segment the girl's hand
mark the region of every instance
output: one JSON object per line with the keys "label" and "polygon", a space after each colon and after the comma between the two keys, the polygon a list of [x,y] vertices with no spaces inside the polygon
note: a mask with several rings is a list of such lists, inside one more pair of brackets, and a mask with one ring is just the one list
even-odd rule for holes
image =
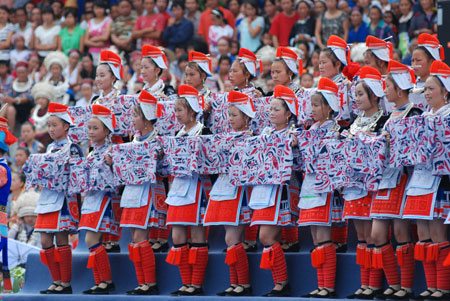
{"label": "girl's hand", "polygon": [[105,158],[106,163],[108,166],[112,166],[112,159],[110,155],[106,155]]}
{"label": "girl's hand", "polygon": [[292,140],[292,147],[294,147],[298,146],[298,138],[292,133],[291,132]]}

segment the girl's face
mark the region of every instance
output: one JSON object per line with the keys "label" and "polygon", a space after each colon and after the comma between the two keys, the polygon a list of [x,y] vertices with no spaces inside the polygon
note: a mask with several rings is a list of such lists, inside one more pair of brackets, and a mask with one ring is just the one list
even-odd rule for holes
{"label": "girl's face", "polygon": [[24,49],[25,43],[25,42],[23,37],[20,37],[16,39],[14,43],[15,47],[20,50]]}
{"label": "girl's face", "polygon": [[298,4],[297,8],[297,12],[302,19],[305,19],[308,15],[309,17],[310,12],[310,8],[309,7],[305,2],[302,2]]}
{"label": "girl's face", "polygon": [[42,18],[43,22],[47,25],[49,25],[53,23],[54,19],[53,15],[50,13],[44,13],[43,15],[42,13]]}
{"label": "girl's face", "polygon": [[313,52],[312,56],[311,57],[311,62],[312,66],[316,68],[317,67],[318,69],[319,63],[320,54],[316,52]]}
{"label": "girl's face", "polygon": [[104,125],[97,117],[94,117],[89,120],[88,125],[88,131],[89,139],[94,143],[98,145],[103,145],[109,133],[109,131]]}
{"label": "girl's face", "polygon": [[325,2],[327,9],[337,9],[337,0],[325,0]]}
{"label": "girl's face", "polygon": [[87,100],[88,100],[92,97],[93,91],[92,86],[88,85],[82,85],[81,88],[81,95]]}
{"label": "girl's face", "polygon": [[101,64],[97,67],[96,72],[96,76],[95,80],[97,88],[104,91],[110,90],[113,86],[115,79],[109,67],[110,66],[108,66],[104,64]]}
{"label": "girl's face", "polygon": [[32,126],[28,124],[24,124],[21,128],[21,139],[26,142],[30,142],[34,140],[35,136],[35,132],[32,127]]}
{"label": "girl's face", "polygon": [[75,68],[77,65],[79,61],[80,57],[78,53],[74,52],[72,52],[69,57],[69,63],[72,68]]}
{"label": "girl's face", "polygon": [[17,78],[19,82],[27,82],[28,80],[28,70],[25,68],[21,67],[16,70],[16,72]]}
{"label": "girl's face", "polygon": [[393,15],[390,13],[386,12],[383,18],[384,22],[388,24],[392,24],[393,20]]}
{"label": "girl's face", "polygon": [[76,20],[74,16],[72,14],[68,14],[66,18],[65,17],[65,22],[68,27],[74,26],[76,24]]}
{"label": "girl's face", "polygon": [[[245,15],[248,17],[254,17],[257,13],[256,9],[251,5],[247,3],[246,5],[245,3]],[[236,2],[238,1],[233,1]]]}
{"label": "girl's face", "polygon": [[92,69],[93,63],[89,56],[84,56],[82,59],[82,67],[87,70],[88,70]]}
{"label": "girl's face", "polygon": [[424,10],[429,9],[433,7],[433,0],[421,0],[419,1],[420,5]]}
{"label": "girl's face", "polygon": [[36,222],[37,217],[35,216],[24,216],[23,219],[24,219],[24,223],[25,223],[30,226],[34,226]]}
{"label": "girl's face", "polygon": [[350,17],[351,25],[354,26],[359,26],[362,22],[362,15],[359,11],[355,10],[353,12],[352,10]]}
{"label": "girl's face", "polygon": [[300,83],[301,87],[306,88],[312,88],[314,84],[313,77],[309,75],[305,75],[307,76],[302,76]]}
{"label": "girl's face", "polygon": [[364,88],[362,83],[358,83],[356,87],[356,92],[355,92],[357,108],[361,111],[368,111],[372,109],[374,105],[369,98],[368,94]]}
{"label": "girl's face", "polygon": [[220,55],[227,55],[230,49],[229,44],[225,39],[221,39],[218,41],[217,48],[217,49]]}
{"label": "girl's face", "polygon": [[411,4],[410,0],[400,0],[399,8],[402,15],[406,15],[410,12],[412,8],[412,4]]}
{"label": "girl's face", "polygon": [[239,60],[235,60],[232,65],[229,74],[229,78],[234,87],[239,87],[245,85],[247,78],[244,73],[240,63]]}
{"label": "girl's face", "polygon": [[337,68],[337,66],[334,66],[332,61],[326,53],[322,52],[321,52],[319,56],[319,71],[321,76],[324,77],[331,79],[336,76],[339,72]]}
{"label": "girl's face", "polygon": [[49,100],[48,99],[43,97],[40,97],[35,100],[36,104],[41,105],[39,106],[43,109],[47,109],[49,104]]}
{"label": "girl's face", "polygon": [[16,151],[15,158],[17,165],[22,166],[27,161],[28,157],[25,151],[21,149]]}
{"label": "girl's face", "polygon": [[201,90],[203,87],[203,79],[201,74],[197,69],[186,66],[185,71],[185,83],[197,89],[197,90]]}
{"label": "girl's face", "polygon": [[271,102],[270,107],[270,115],[269,113],[271,124],[277,128],[279,128],[286,127],[288,123],[288,120],[291,116],[291,112],[285,108],[284,103],[283,105],[284,100],[278,98],[274,98]]}
{"label": "girl's face", "polygon": [[231,105],[229,108],[229,120],[233,130],[236,131],[242,131],[248,128],[248,117],[235,106]]}
{"label": "girl's face", "polygon": [[281,0],[281,7],[283,12],[288,13],[292,11],[293,5],[293,1],[291,0]]}
{"label": "girl's face", "polygon": [[365,52],[364,55],[364,64],[365,66],[369,66],[374,68],[379,71],[380,71],[380,69],[377,63],[377,59],[374,54],[373,54],[369,52]]}
{"label": "girl's face", "polygon": [[222,26],[223,21],[221,20],[223,19],[218,16],[214,14],[211,14],[211,16],[212,24],[216,26]]}
{"label": "girl's face", "polygon": [[58,64],[52,64],[50,67],[50,71],[52,75],[53,78],[58,79],[61,77],[62,71],[62,67]]}
{"label": "girl's face", "polygon": [[97,18],[101,18],[105,16],[105,9],[99,6],[94,6],[94,13]]}
{"label": "girl's face", "polygon": [[389,102],[393,102],[395,103],[399,98],[397,89],[395,88],[395,84],[390,78],[386,79],[385,84],[386,86],[384,92],[386,97]]}
{"label": "girl's face", "polygon": [[287,68],[284,62],[277,60],[272,63],[271,70],[271,76],[273,80],[275,86],[278,85],[289,86],[289,85],[291,81],[291,75],[292,74],[288,73]]}
{"label": "girl's face", "polygon": [[433,61],[433,60],[428,57],[424,52],[425,51],[421,49],[417,49],[413,51],[412,56],[412,61],[411,65],[414,70],[415,75],[419,77],[427,77],[430,73],[430,68]]}
{"label": "girl's face", "polygon": [[36,56],[31,56],[28,62],[29,64],[29,68],[30,70],[34,70],[39,67],[39,58]]}
{"label": "girl's face", "polygon": [[145,129],[146,125],[146,121],[142,113],[137,111],[137,109],[133,109],[132,116],[132,120],[134,127],[137,131],[142,131]]}
{"label": "girl's face", "polygon": [[21,189],[25,183],[21,181],[20,177],[18,173],[13,173],[11,180],[11,191],[17,191]]}
{"label": "girl's face", "polygon": [[57,116],[50,116],[47,121],[48,129],[49,134],[52,139],[52,140],[57,141],[64,139],[67,135],[67,130],[69,129],[69,125]]}
{"label": "girl's face", "polygon": [[271,16],[275,14],[276,12],[276,6],[271,3],[270,1],[266,1],[264,5],[264,10],[266,14],[267,15]]}
{"label": "girl's face", "polygon": [[228,74],[231,66],[230,67],[230,62],[227,60],[222,60],[219,65],[219,74]]}
{"label": "girl's face", "polygon": [[324,12],[326,8],[324,3],[320,1],[316,1],[314,4],[314,13],[317,17],[318,16]]}
{"label": "girl's face", "polygon": [[235,15],[239,14],[240,10],[240,5],[238,1],[236,0],[232,0],[228,2],[228,9]]}
{"label": "girl's face", "polygon": [[446,91],[438,81],[440,80],[435,77],[436,76],[429,76],[425,83],[424,96],[429,106],[436,110],[443,106],[445,104],[445,100],[444,97],[447,92]]}
{"label": "girl's face", "polygon": [[141,75],[145,82],[153,82],[156,78],[156,80],[159,78],[158,75],[160,69],[158,68],[157,67],[155,63],[148,58],[142,58],[141,63]]}
{"label": "girl's face", "polygon": [[194,113],[185,106],[183,102],[186,101],[177,100],[175,104],[175,114],[177,119],[180,124],[185,125],[186,125],[195,120]]}
{"label": "girl's face", "polygon": [[311,97],[311,102],[312,114],[315,121],[318,121],[322,123],[327,120],[330,114],[331,110],[331,108],[327,105],[324,102],[321,95],[315,94]]}
{"label": "girl's face", "polygon": [[371,22],[376,23],[380,21],[381,19],[381,14],[378,8],[371,8],[369,12],[369,17],[371,21]]}

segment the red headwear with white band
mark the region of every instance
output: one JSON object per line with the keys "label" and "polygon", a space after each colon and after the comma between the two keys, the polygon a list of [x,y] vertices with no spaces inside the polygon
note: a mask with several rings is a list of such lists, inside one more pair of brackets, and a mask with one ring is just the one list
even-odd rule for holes
{"label": "red headwear with white band", "polygon": [[384,96],[383,81],[382,77],[379,71],[372,67],[368,66],[365,66],[360,69],[360,80],[364,81],[369,87],[374,94],[378,97],[380,97]]}
{"label": "red headwear with white band", "polygon": [[93,117],[97,117],[111,132],[114,132],[114,128],[116,127],[116,120],[115,116],[111,111],[111,110],[101,105],[95,104],[93,105],[92,106],[92,111]]}
{"label": "red headwear with white band", "polygon": [[189,62],[193,62],[197,63],[202,70],[210,76],[211,75],[212,75],[211,71],[211,67],[212,63],[211,60],[208,55],[195,51],[190,51],[189,54]]}
{"label": "red headwear with white band", "polygon": [[144,89],[143,89],[139,95],[139,103],[145,118],[145,119],[149,120],[153,120],[157,118],[158,117],[157,110],[158,106],[158,102],[156,98],[154,96]]}
{"label": "red headwear with white band", "polygon": [[258,66],[259,68],[259,72],[262,73],[263,72],[262,65],[261,61],[259,60],[253,52],[245,48],[240,48],[238,58],[246,67],[246,68],[253,77],[256,77],[258,73]]}
{"label": "red headwear with white band", "polygon": [[8,150],[8,146],[13,144],[17,142],[18,140],[8,129],[8,121],[6,118],[0,117],[0,132],[4,132],[5,134],[4,140],[2,142],[2,138],[4,138],[0,136],[0,149],[1,149],[7,152]]}
{"label": "red headwear with white band", "polygon": [[109,50],[102,50],[100,54],[100,64],[104,63],[108,65],[111,69],[113,73],[114,76],[119,80],[123,78],[123,69],[122,62],[120,56],[113,52]]}
{"label": "red headwear with white band", "polygon": [[403,90],[408,90],[413,88],[416,81],[415,82],[415,77],[413,69],[396,61],[392,60],[391,60],[388,65],[388,73],[391,74],[394,80],[399,87]]}
{"label": "red headwear with white band", "polygon": [[341,38],[335,35],[331,35],[328,40],[327,45],[328,48],[330,48],[339,60],[340,62],[346,66],[349,62],[350,61],[349,54],[350,54],[348,46],[346,42]]}
{"label": "red headwear with white band", "polygon": [[426,33],[423,33],[418,36],[418,46],[421,46],[426,48],[427,50],[435,60],[441,60],[441,61],[445,59],[444,50],[438,39],[434,36],[430,34]]}
{"label": "red headwear with white band", "polygon": [[167,69],[168,64],[167,59],[164,53],[160,48],[150,45],[144,45],[142,46],[141,55],[143,58],[148,57],[152,59],[159,68],[163,69]]}
{"label": "red headwear with white band", "polygon": [[299,110],[297,97],[293,91],[289,88],[282,85],[277,85],[274,90],[274,92],[273,97],[283,99],[286,103],[289,109],[294,115],[298,116],[298,110]]}
{"label": "red headwear with white band", "polygon": [[228,102],[232,105],[236,106],[238,109],[251,118],[254,118],[256,113],[255,110],[254,105],[251,98],[246,94],[236,91],[230,91],[227,98]]}
{"label": "red headwear with white band", "polygon": [[440,61],[435,60],[432,64],[430,70],[430,74],[437,77],[441,82],[447,91],[450,92],[450,68],[448,65],[441,61]]}
{"label": "red headwear with white band", "polygon": [[389,61],[393,59],[393,47],[391,43],[380,39],[373,36],[367,36],[366,41],[366,45],[373,53],[376,57],[383,61],[389,62]]}
{"label": "red headwear with white band", "polygon": [[326,100],[330,107],[334,112],[339,112],[340,106],[338,100],[339,99],[338,95],[339,89],[337,85],[330,79],[328,78],[322,77],[319,81],[318,85],[317,92],[320,92]]}
{"label": "red headwear with white band", "polygon": [[[277,58],[281,58],[285,62],[288,67],[294,74],[299,76],[302,74],[303,68],[302,62],[301,58],[298,58],[298,56],[296,52],[286,47],[278,47],[277,49],[276,56]],[[297,61],[299,65],[297,67]]]}
{"label": "red headwear with white band", "polygon": [[56,103],[51,102],[50,104],[49,102],[48,110],[49,116],[54,116],[58,117],[64,121],[65,121],[72,125],[73,124],[73,120],[72,117],[68,111],[68,107],[62,104]]}
{"label": "red headwear with white band", "polygon": [[180,85],[178,89],[178,96],[181,98],[185,98],[194,112],[199,113],[202,109],[202,104],[204,103],[201,97],[196,89],[188,85]]}

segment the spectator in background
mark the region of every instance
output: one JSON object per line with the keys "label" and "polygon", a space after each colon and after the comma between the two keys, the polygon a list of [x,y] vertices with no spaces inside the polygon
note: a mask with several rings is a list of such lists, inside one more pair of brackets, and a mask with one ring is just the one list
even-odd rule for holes
{"label": "spectator in background", "polygon": [[396,48],[394,49],[393,50],[393,60],[398,62],[401,63],[402,61],[402,54],[400,50]]}
{"label": "spectator in background", "polygon": [[111,34],[111,39],[112,43],[116,46],[119,51],[124,51],[128,52],[135,49],[135,44],[132,36],[133,28],[137,18],[136,15],[132,11],[132,5],[130,0],[120,0],[118,6],[119,11],[120,15],[116,18],[113,24]]}
{"label": "spectator in background", "polygon": [[15,224],[19,223],[20,221],[18,217],[18,200],[24,189],[26,179],[24,174],[20,174],[12,171],[11,176],[11,185],[10,192],[8,198],[7,209],[9,226],[11,227]]}
{"label": "spectator in background", "polygon": [[155,46],[162,46],[162,34],[166,26],[166,18],[161,14],[154,12],[155,6],[155,0],[144,0],[144,7],[147,12],[146,15],[141,16],[137,18],[136,23],[133,29],[133,39],[139,39],[137,49],[139,49],[145,44],[149,44]]}
{"label": "spectator in background", "polygon": [[128,71],[126,75],[127,79],[127,93],[129,94],[133,94],[135,81],[136,82],[141,77],[140,72],[141,56],[141,52],[137,50],[132,52],[129,56],[129,67]]}
{"label": "spectator in background", "polygon": [[54,13],[54,17],[55,21],[56,24],[61,26],[62,25],[61,23],[63,15],[63,10],[62,12],[63,6],[63,5],[61,1],[59,0],[55,0],[53,1],[52,2],[51,7]]}
{"label": "spectator in background", "polygon": [[230,55],[231,57],[235,57],[239,55],[238,54],[240,49],[240,45],[238,41],[232,40],[231,39],[230,46]]}
{"label": "spectator in background", "polygon": [[[35,8],[35,4],[31,1],[27,1],[27,2],[24,7],[25,7],[26,14],[28,18],[30,18],[32,14],[32,10]],[[21,7],[23,7],[22,5]]]}
{"label": "spectator in background", "polygon": [[5,6],[0,6],[0,60],[9,60],[10,58],[9,54],[11,46],[11,41],[14,31],[14,26],[10,23],[8,21],[9,13],[9,9]]}
{"label": "spectator in background", "polygon": [[221,37],[223,38],[220,38],[217,44],[218,55],[217,56],[219,59],[224,56],[229,57],[230,57],[231,60],[234,61],[234,57],[231,56],[230,51],[231,45],[230,43],[231,41],[232,40],[226,37]]}
{"label": "spectator in background", "polygon": [[229,78],[229,71],[231,67],[232,61],[230,57],[226,56],[221,56],[219,60],[219,65],[217,74],[218,76],[217,78],[220,89],[220,92],[225,92],[225,81],[230,79]]}
{"label": "spectator in background", "polygon": [[273,20],[278,13],[277,7],[275,1],[276,0],[265,0],[264,3],[264,26],[263,33],[268,32],[269,32]]}
{"label": "spectator in background", "polygon": [[34,232],[34,227],[36,222],[37,214],[35,211],[40,194],[32,190],[22,193],[19,198],[18,197],[16,206],[17,208],[18,218],[21,220],[12,226],[8,233],[8,237],[23,243],[28,244],[35,247],[41,247],[40,238],[39,232]]}
{"label": "spectator in background", "polygon": [[314,78],[312,74],[308,73],[305,73],[301,75],[300,80],[300,85],[302,88],[309,89],[314,87]]}
{"label": "spectator in background", "polygon": [[326,5],[324,0],[318,0],[314,2],[314,7],[313,12],[314,10],[314,16],[316,19],[322,15],[326,10]]}
{"label": "spectator in background", "polygon": [[383,40],[389,37],[393,38],[392,42],[395,46],[397,43],[397,38],[394,33],[392,29],[384,22],[382,18],[383,16],[381,7],[378,2],[373,2],[370,7],[370,11],[369,15],[371,20],[367,27],[368,35],[371,35]]}
{"label": "spectator in background", "polygon": [[186,0],[185,3],[185,8],[186,12],[185,14],[185,18],[192,22],[194,27],[194,37],[198,38],[199,37],[198,33],[200,21],[201,13],[198,9],[198,5],[197,0]]}
{"label": "spectator in background", "polygon": [[163,33],[162,37],[164,41],[168,48],[175,52],[175,47],[182,47],[186,48],[188,44],[189,40],[191,40],[193,36],[193,32],[194,28],[192,22],[184,18],[184,3],[179,0],[175,0],[172,5],[172,9],[173,17],[169,19],[167,26]]}
{"label": "spectator in background", "polygon": [[290,41],[290,45],[295,47],[302,42],[309,43],[311,48],[315,47],[314,46],[315,23],[315,19],[311,16],[312,2],[309,0],[302,0],[297,3],[296,10],[299,18],[294,25],[291,30],[289,39]]}
{"label": "spectator in background", "polygon": [[255,52],[261,46],[261,42],[260,38],[262,34],[264,26],[264,18],[259,15],[259,10],[258,3],[254,0],[246,0],[243,5],[245,10],[246,16],[243,21],[236,27],[240,34],[240,41],[241,47],[246,48],[253,52]]}
{"label": "spectator in background", "polygon": [[227,37],[231,39],[234,35],[234,31],[232,27],[228,24],[227,24],[223,14],[221,10],[217,9],[212,9],[211,16],[213,25],[209,27],[208,42],[210,55],[214,56],[218,56],[217,44],[219,40],[223,37]]}
{"label": "spectator in background", "polygon": [[86,31],[84,45],[89,48],[89,51],[92,55],[94,60],[94,64],[97,65],[99,61],[101,51],[108,48],[110,45],[110,37],[112,25],[112,19],[106,14],[107,4],[101,0],[96,0],[94,3],[94,13],[95,17],[88,22],[88,26]]}
{"label": "spectator in background", "polygon": [[34,32],[34,49],[37,50],[40,58],[43,59],[52,51],[57,50],[58,46],[58,36],[61,29],[59,25],[54,24],[54,15],[53,11],[51,7],[46,7],[41,10],[42,14],[43,25],[38,26]]}
{"label": "spectator in background", "polygon": [[144,15],[145,11],[143,3],[144,3],[143,0],[132,0],[133,7],[136,13],[136,16],[139,17],[143,15]]}
{"label": "spectator in background", "polygon": [[82,97],[76,102],[76,106],[86,106],[90,104],[90,101],[93,96],[93,80],[89,78],[87,78],[82,80],[80,88],[81,90],[81,95]]}
{"label": "spectator in background", "polygon": [[63,52],[69,57],[69,51],[73,49],[77,49],[80,53],[84,51],[84,36],[86,31],[80,27],[77,23],[77,11],[74,9],[69,9],[64,13],[65,19],[65,23],[66,27],[65,27],[60,31],[58,39],[58,50]]}
{"label": "spectator in background", "polygon": [[166,23],[172,18],[171,14],[168,12],[167,11],[168,4],[168,0],[156,0],[156,7],[159,13],[163,15],[166,19]]}
{"label": "spectator in background", "polygon": [[233,15],[233,16],[235,20],[235,27],[238,27],[241,22],[245,17],[245,15],[241,12],[243,11],[242,4],[242,0],[229,0],[228,3],[228,8]]}
{"label": "spectator in background", "polygon": [[437,15],[437,10],[435,10],[433,0],[420,0],[420,10],[415,14],[413,19],[411,23],[410,30],[409,28],[410,37],[418,37],[422,33],[427,33],[432,34],[436,32],[436,28],[435,27],[437,20],[436,21]]}
{"label": "spectator in background", "polygon": [[1,87],[0,94],[1,92],[3,97],[11,90],[12,84],[14,78],[12,76],[9,71],[9,61],[1,60],[0,61],[0,89]]}
{"label": "spectator in background", "polygon": [[204,41],[208,41],[209,29],[212,24],[213,24],[211,15],[213,9],[220,10],[225,19],[230,26],[234,29],[235,27],[235,20],[233,14],[228,10],[224,8],[219,6],[219,0],[206,0],[206,5],[208,8],[204,10],[202,14],[201,14],[198,32],[199,35],[203,37]]}
{"label": "spectator in background", "polygon": [[80,63],[81,53],[76,49],[71,49],[73,50],[69,51],[69,55],[68,66],[63,69],[63,77],[68,80],[69,84],[69,89],[73,92],[71,92],[75,97],[80,92],[80,88],[81,78],[79,77],[80,69],[79,71],[80,67],[79,61]]}
{"label": "spectator in background", "polygon": [[48,133],[48,127],[47,123],[49,116],[48,109],[49,103],[55,100],[55,88],[50,84],[46,82],[42,82],[35,84],[31,92],[32,98],[36,104],[32,111],[31,119],[36,129],[36,139],[44,145],[48,145],[52,140]]}
{"label": "spectator in background", "polygon": [[33,30],[31,25],[32,24],[28,22],[27,14],[24,8],[20,8],[16,9],[16,22],[14,31],[23,35],[25,40],[25,47],[30,48],[34,45],[30,45]]}
{"label": "spectator in background", "polygon": [[28,148],[20,147],[16,150],[15,155],[15,163],[13,167],[14,172],[23,173],[23,167],[30,155],[30,150],[29,152]]}
{"label": "spectator in background", "polygon": [[399,42],[398,47],[402,52],[403,56],[408,52],[408,47],[410,42],[409,31],[413,16],[413,8],[414,4],[412,0],[400,0],[400,4],[399,7],[401,15],[399,16],[398,37]]}
{"label": "spectator in background", "polygon": [[357,6],[361,7],[363,10],[363,21],[367,24],[370,22],[369,13],[370,8],[371,0],[357,0]]}
{"label": "spectator in background", "polygon": [[339,1],[335,0],[326,0],[326,6],[327,10],[320,16],[316,19],[315,36],[318,47],[321,49],[325,48],[328,40],[331,35],[335,35],[340,37],[346,41],[348,40],[349,26],[348,15],[344,12],[339,10],[337,5]]}
{"label": "spectator in background", "polygon": [[28,61],[31,51],[27,50],[25,46],[25,40],[24,36],[20,33],[15,33],[12,38],[12,43],[14,47],[14,48],[10,53],[10,65],[13,70],[15,68],[17,63],[21,61]]}
{"label": "spectator in background", "polygon": [[96,74],[96,69],[93,63],[93,58],[91,54],[89,53],[84,53],[82,57],[81,65],[80,76],[82,79],[91,78],[89,79],[95,80]]}
{"label": "spectator in background", "polygon": [[276,49],[280,46],[289,46],[289,36],[292,28],[295,23],[299,18],[297,12],[293,8],[293,4],[294,6],[293,0],[281,0],[282,12],[277,15],[273,20],[269,33],[272,35],[273,45]]}
{"label": "spectator in background", "polygon": [[114,3],[110,5],[110,9],[109,16],[114,22],[119,15],[120,15],[118,5],[117,3]]}
{"label": "spectator in background", "polygon": [[41,9],[37,7],[36,7],[32,9],[30,19],[31,24],[33,31],[40,25],[42,25],[42,18]]}
{"label": "spectator in background", "polygon": [[358,6],[354,6],[352,9],[350,16],[350,27],[349,36],[347,42],[350,43],[365,43],[365,42],[367,35],[367,25],[363,20],[363,9]]}
{"label": "spectator in background", "polygon": [[45,152],[45,150],[44,145],[35,139],[36,134],[36,130],[34,125],[31,122],[27,121],[21,125],[20,134],[20,139],[19,146],[25,148],[29,150],[30,154],[36,154]]}

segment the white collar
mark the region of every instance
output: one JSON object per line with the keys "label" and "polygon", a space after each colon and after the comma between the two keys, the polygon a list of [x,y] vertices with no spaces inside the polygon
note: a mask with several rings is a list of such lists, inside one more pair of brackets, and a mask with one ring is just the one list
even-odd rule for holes
{"label": "white collar", "polygon": [[182,129],[181,129],[177,136],[185,136],[183,135],[192,136],[197,136],[199,132],[203,129],[203,124],[197,121],[196,125],[191,128],[190,130],[186,132],[185,127],[184,125]]}

